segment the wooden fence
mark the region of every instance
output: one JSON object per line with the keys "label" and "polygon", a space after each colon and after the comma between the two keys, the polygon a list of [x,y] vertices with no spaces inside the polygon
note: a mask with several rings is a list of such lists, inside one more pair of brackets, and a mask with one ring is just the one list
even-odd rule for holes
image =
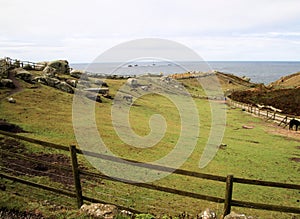
{"label": "wooden fence", "polygon": [[[225,184],[225,197],[217,197],[179,190],[172,188],[165,187],[148,183],[137,183],[125,181],[121,179],[113,178],[100,173],[96,173],[81,169],[78,167],[77,156],[80,155],[90,156],[115,162],[122,162],[114,157],[106,155],[80,150],[73,146],[68,147],[38,140],[2,131],[0,131],[0,135],[7,136],[16,139],[40,145],[46,147],[70,152],[72,163],[72,168],[68,167],[64,167],[41,161],[34,160],[19,154],[12,153],[1,149],[1,154],[17,157],[19,159],[28,159],[33,162],[37,162],[57,168],[73,172],[75,192],[56,188],[28,181],[18,177],[12,176],[1,171],[0,173],[0,177],[15,181],[30,186],[42,189],[77,199],[78,209],[82,205],[84,201],[101,203],[105,202],[94,197],[84,196],[82,190],[81,176],[87,176],[94,179],[103,179],[111,181],[116,181],[121,183],[128,184],[142,188],[159,191],[182,196],[219,203],[224,203],[223,215],[229,214],[232,206],[258,209],[291,213],[300,214],[300,208],[294,207],[275,205],[242,201],[232,199],[233,191],[233,186],[236,184],[242,184],[262,186],[277,188],[282,188],[300,191],[300,185],[274,182],[248,179],[234,177],[233,175],[221,176],[206,174],[179,169],[175,169],[158,165],[148,164],[130,160],[134,166],[169,172],[180,175],[215,181],[222,182]],[[111,203],[122,209],[128,210],[134,213],[138,213],[139,209],[134,209],[124,206],[120,206],[115,203]]]}
{"label": "wooden fence", "polygon": [[278,123],[278,127],[279,126],[283,125],[284,128],[289,125],[289,121],[292,119],[300,119],[296,116],[295,115],[291,115],[283,114],[275,110],[259,108],[259,107],[249,104],[247,104],[231,100],[230,98],[227,98],[226,102],[230,105],[241,109],[246,111],[246,112],[250,113],[259,117],[265,118],[267,121],[270,120],[274,121],[274,122]]}
{"label": "wooden fence", "polygon": [[45,66],[42,64],[37,63],[28,61],[23,61],[15,59],[12,59],[8,57],[6,57],[1,60],[4,60],[2,66],[0,66],[0,70],[5,72],[12,67],[17,68],[21,67],[22,68],[26,67],[24,66],[31,68],[33,70],[37,70]]}

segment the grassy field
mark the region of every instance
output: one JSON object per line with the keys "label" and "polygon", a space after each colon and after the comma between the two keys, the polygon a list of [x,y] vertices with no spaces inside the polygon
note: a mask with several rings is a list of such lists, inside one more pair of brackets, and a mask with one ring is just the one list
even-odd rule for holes
{"label": "grassy field", "polygon": [[[234,109],[220,102],[227,111],[226,129],[222,143],[227,145],[224,149],[220,149],[213,160],[203,169],[199,169],[199,160],[203,151],[209,135],[211,119],[211,110],[207,100],[194,98],[195,103],[199,111],[200,129],[198,140],[195,149],[187,161],[182,165],[181,169],[224,176],[231,174],[238,177],[288,183],[300,184],[300,163],[291,160],[292,156],[300,158],[299,139],[282,136],[270,133],[276,128],[262,119],[253,117],[239,109]],[[22,82],[24,89],[12,95],[18,103],[12,105],[3,99],[0,103],[1,118],[18,125],[28,132],[21,135],[64,145],[76,144],[72,123],[72,95],[42,85],[36,88],[32,88]],[[167,125],[167,130],[162,140],[153,147],[145,149],[135,148],[121,141],[114,129],[111,122],[111,111],[112,101],[104,98],[103,103],[96,103],[95,108],[96,121],[100,135],[105,143],[113,153],[121,157],[147,162],[153,161],[168,154],[176,144],[181,128],[180,117],[174,104],[163,96],[155,95],[146,95],[136,101],[131,108],[129,117],[133,130],[138,134],[144,136],[149,133],[149,118],[154,114],[160,114],[165,118]],[[223,204],[218,204],[186,198],[180,196],[156,192],[109,181],[93,182],[87,180],[84,185],[84,193],[96,198],[160,215],[177,215],[181,212],[188,212],[194,216],[206,207],[212,208],[220,215],[223,209]],[[7,181],[7,191],[0,191],[1,198],[0,207],[19,208],[23,210],[36,210],[53,216],[70,217],[79,217],[75,210],[75,201],[37,190],[29,189],[21,185]],[[299,191],[290,191],[283,189],[275,189],[241,185],[234,185],[233,198],[240,200],[300,207],[299,201],[300,197]],[[224,197],[225,184],[216,182],[185,177],[172,174],[165,178],[154,182],[154,184],[213,196]],[[279,213],[239,208],[233,208],[233,210],[261,218],[291,218],[290,214]],[[192,93],[203,95],[203,91],[198,87],[194,80],[182,80],[188,90]],[[125,80],[106,80],[110,88],[110,92],[113,96]],[[28,150],[34,153],[41,152],[43,149],[26,144]],[[87,165],[85,158],[80,156],[80,162]],[[48,181],[47,179],[36,177],[32,180]],[[243,125],[253,126],[253,129],[243,129]],[[61,153],[55,150],[48,153]],[[43,202],[44,198],[49,202]],[[51,207],[55,213],[51,213]]]}

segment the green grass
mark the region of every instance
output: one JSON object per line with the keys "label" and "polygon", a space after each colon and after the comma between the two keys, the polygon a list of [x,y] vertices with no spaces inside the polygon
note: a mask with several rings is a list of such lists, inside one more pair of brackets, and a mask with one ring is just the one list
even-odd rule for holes
{"label": "green grass", "polygon": [[[218,151],[214,159],[204,169],[199,169],[199,161],[209,135],[211,118],[208,100],[194,99],[199,111],[200,125],[200,132],[195,150],[181,168],[187,170],[225,176],[232,173],[236,177],[265,180],[288,183],[300,184],[299,172],[300,168],[299,163],[290,160],[291,157],[299,156],[300,151],[296,147],[300,145],[298,140],[269,133],[271,129],[263,119],[255,118],[238,109],[233,109],[224,105],[227,109],[227,123],[223,142],[227,147]],[[72,123],[72,95],[44,86],[34,89],[25,89],[19,93],[13,94],[18,103],[12,105],[3,99],[0,103],[1,117],[24,128],[28,132],[21,135],[64,145],[76,144]],[[104,142],[113,153],[124,158],[150,162],[167,155],[176,144],[181,126],[179,114],[173,103],[164,97],[157,95],[147,95],[137,100],[131,108],[129,117],[133,130],[142,137],[150,133],[149,120],[152,114],[160,114],[165,118],[167,125],[166,133],[162,140],[155,146],[147,149],[135,148],[121,141],[113,128],[111,121],[111,100],[106,100],[102,103],[96,103],[95,112],[99,132]],[[207,207],[214,209],[220,215],[223,209],[223,204],[217,204],[140,188],[119,183],[106,181],[99,183],[87,181],[83,189],[86,195],[135,208],[142,211],[160,215],[175,215],[184,211],[194,215]],[[70,199],[59,196],[46,194],[40,190],[35,191],[36,195],[33,201],[30,197],[31,189],[11,182],[6,182],[9,186],[6,192],[1,191],[1,205],[24,210],[37,210],[52,215],[47,207],[39,204],[45,199],[51,199],[68,207],[55,211],[54,215],[62,215],[62,217],[76,217],[75,204]],[[285,189],[275,189],[263,187],[239,185],[235,183],[233,198],[240,200],[283,205],[299,207],[299,191],[289,191]],[[211,181],[180,176],[174,174],[153,183],[154,184],[187,191],[215,196],[224,197],[225,184]],[[233,208],[233,210],[262,218],[290,218],[291,215],[243,208]],[[124,80],[107,80],[112,96],[116,93],[119,86],[121,86]],[[191,92],[202,94],[202,90],[191,80],[183,81]],[[43,149],[26,143],[29,152],[39,152]],[[21,196],[17,196],[10,190],[23,191]],[[243,129],[242,125],[252,125],[254,129]],[[88,165],[84,157],[79,156],[80,162]],[[29,203],[25,208],[21,202]],[[55,150],[48,153],[60,153]]]}

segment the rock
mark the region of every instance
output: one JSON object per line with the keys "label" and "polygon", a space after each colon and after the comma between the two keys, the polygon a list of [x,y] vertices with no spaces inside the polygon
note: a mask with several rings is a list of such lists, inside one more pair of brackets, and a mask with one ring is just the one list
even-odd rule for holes
{"label": "rock", "polygon": [[127,218],[130,217],[128,218],[133,218],[134,217],[134,213],[131,212],[126,210],[121,210],[119,213],[119,215]]}
{"label": "rock", "polygon": [[53,87],[57,87],[55,86],[59,84],[60,83],[61,83],[59,79],[50,77],[45,77],[46,86],[47,85]]}
{"label": "rock", "polygon": [[11,88],[15,88],[15,86],[12,80],[10,79],[1,79],[0,83],[0,87],[3,86],[4,87]]}
{"label": "rock", "polygon": [[9,103],[16,103],[16,100],[14,98],[10,97],[8,97],[7,100]]}
{"label": "rock", "polygon": [[47,65],[49,63],[47,62],[43,61],[45,62],[40,62],[36,63],[35,70],[39,71],[43,71]]}
{"label": "rock", "polygon": [[208,208],[207,208],[199,214],[197,218],[204,219],[217,219],[216,213]]}
{"label": "rock", "polygon": [[50,77],[55,77],[56,73],[57,75],[57,70],[54,68],[50,66],[46,66],[43,71],[45,75],[45,76]]}
{"label": "rock", "polygon": [[108,87],[107,83],[101,80],[95,80],[94,84],[95,83],[97,85],[104,87]]}
{"label": "rock", "polygon": [[118,210],[116,206],[108,204],[101,204],[95,203],[97,204],[91,204],[89,205],[83,204],[80,209],[80,212],[84,213],[88,215],[96,218],[107,219],[112,219],[117,216],[118,212]]}
{"label": "rock", "polygon": [[75,70],[75,69],[70,72],[70,76],[78,79],[84,80],[88,80],[88,76],[85,72],[80,70]]}
{"label": "rock", "polygon": [[234,212],[231,212],[231,213],[225,216],[224,219],[253,219],[253,217],[249,216],[247,217],[246,215],[242,214],[238,214]]}
{"label": "rock", "polygon": [[137,79],[133,78],[129,78],[128,80],[127,78],[127,83],[130,87],[134,88],[138,87],[138,83]]}
{"label": "rock", "polygon": [[86,95],[87,98],[94,101],[101,103],[102,103],[102,99],[101,98],[97,93],[87,92]]}
{"label": "rock", "polygon": [[0,78],[3,77],[7,77],[8,71],[7,67],[8,65],[7,61],[5,60],[7,59],[0,59]]}
{"label": "rock", "polygon": [[23,68],[23,69],[28,70],[33,70],[33,68],[30,64],[26,64]]}
{"label": "rock", "polygon": [[32,77],[33,77],[31,73],[21,68],[16,68],[18,69],[14,69],[15,75],[17,78],[21,78],[19,79],[26,81],[24,82],[32,83],[33,81],[32,82]]}
{"label": "rock", "polygon": [[52,61],[47,63],[47,67],[50,67],[55,69],[58,74],[70,74],[70,69],[69,64],[67,60],[55,60],[57,61]]}
{"label": "rock", "polygon": [[77,80],[68,79],[67,78],[66,83],[75,88],[76,88],[77,84]]}
{"label": "rock", "polygon": [[44,85],[48,85],[47,82],[46,77],[44,76],[38,76],[34,78],[33,81],[44,84]]}
{"label": "rock", "polygon": [[55,85],[56,88],[61,90],[65,92],[73,94],[74,92],[73,88],[68,84],[65,82],[61,82]]}

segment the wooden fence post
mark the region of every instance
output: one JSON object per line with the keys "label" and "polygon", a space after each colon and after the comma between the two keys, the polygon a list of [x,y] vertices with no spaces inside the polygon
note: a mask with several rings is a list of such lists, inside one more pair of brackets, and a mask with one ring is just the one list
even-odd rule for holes
{"label": "wooden fence post", "polygon": [[72,163],[72,167],[74,179],[75,191],[76,189],[77,205],[79,209],[83,204],[82,190],[81,186],[79,173],[78,166],[77,155],[76,150],[76,146],[72,145],[71,144],[70,149]]}
{"label": "wooden fence post", "polygon": [[231,208],[231,204],[233,188],[233,175],[228,175],[226,179],[226,186],[225,197],[224,210],[223,217],[224,217],[229,214],[230,214]]}

